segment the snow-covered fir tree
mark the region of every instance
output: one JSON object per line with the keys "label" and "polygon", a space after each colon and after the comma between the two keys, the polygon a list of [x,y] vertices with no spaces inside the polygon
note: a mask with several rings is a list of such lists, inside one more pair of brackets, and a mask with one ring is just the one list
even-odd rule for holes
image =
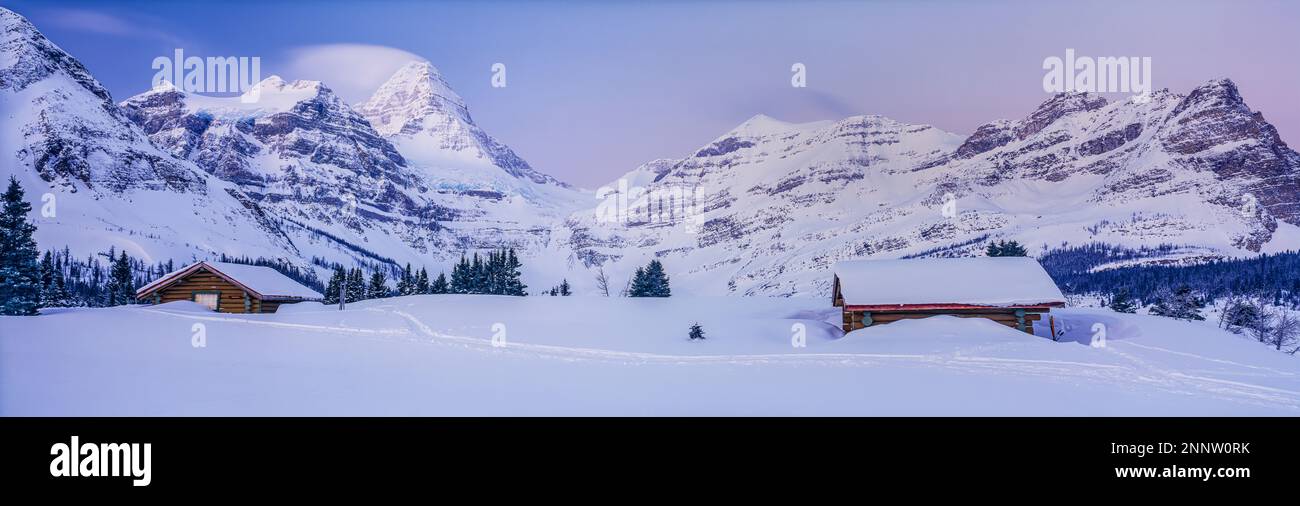
{"label": "snow-covered fir tree", "polygon": [[363,271],[359,268],[353,268],[347,273],[346,302],[351,303],[366,299],[366,286]]}
{"label": "snow-covered fir tree", "polygon": [[1127,290],[1119,290],[1112,294],[1108,306],[1113,311],[1121,313],[1137,313],[1137,306]]}
{"label": "snow-covered fir tree", "polygon": [[426,294],[430,293],[430,288],[428,276],[426,269],[422,267],[416,277],[415,284],[413,288],[413,293],[420,294]]}
{"label": "snow-covered fir tree", "polygon": [[390,293],[385,275],[381,269],[376,269],[371,274],[366,293],[366,299],[376,299],[389,297]]}
{"label": "snow-covered fir tree", "polygon": [[328,282],[324,295],[323,302],[328,305],[335,305],[340,302],[340,298],[346,279],[346,275],[343,268],[340,266],[335,268]]}
{"label": "snow-covered fir tree", "polygon": [[638,268],[632,280],[627,294],[631,297],[669,297],[671,293],[669,279],[661,262],[656,259],[650,261],[645,268]]}
{"label": "snow-covered fir tree", "polygon": [[1016,256],[1027,256],[1027,250],[1016,241],[1004,241],[1000,240],[995,243],[991,241],[985,250],[986,256],[993,257]]}
{"label": "snow-covered fir tree", "polygon": [[108,284],[106,288],[106,306],[112,306],[134,303],[134,278],[130,258],[123,249],[114,261],[110,270]]}
{"label": "snow-covered fir tree", "polygon": [[429,291],[430,294],[444,294],[449,293],[449,284],[446,275],[440,272],[437,278],[431,283]]}
{"label": "snow-covered fir tree", "polygon": [[24,199],[24,192],[15,177],[11,176],[8,187],[2,198],[3,207],[0,211],[0,314],[11,315],[36,315],[41,304],[41,281],[37,247],[33,237],[36,227],[26,219],[32,207]]}
{"label": "snow-covered fir tree", "polygon": [[414,281],[410,263],[408,262],[403,269],[397,284],[397,294],[400,296],[412,295],[414,292]]}
{"label": "snow-covered fir tree", "polygon": [[1205,303],[1190,287],[1183,285],[1171,292],[1167,288],[1157,292],[1157,300],[1150,310],[1150,314],[1188,320],[1204,320],[1204,316],[1200,314],[1200,310],[1204,307]]}

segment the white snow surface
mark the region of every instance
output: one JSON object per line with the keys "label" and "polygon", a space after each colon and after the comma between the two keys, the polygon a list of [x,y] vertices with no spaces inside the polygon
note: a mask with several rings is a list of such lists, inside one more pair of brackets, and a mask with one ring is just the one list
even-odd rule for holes
{"label": "white snow surface", "polygon": [[1065,302],[1065,298],[1051,278],[1035,259],[1027,257],[975,257],[971,258],[937,258],[890,260],[859,260],[838,262],[834,268],[846,305],[913,304],[965,304],[991,306],[1027,305]]}
{"label": "white snow surface", "polygon": [[[270,267],[223,262],[204,261],[199,263],[231,278],[250,289],[265,297],[291,297],[313,299],[322,299],[323,295],[299,283]],[[139,289],[137,293],[147,292],[154,287],[191,268],[193,264],[167,274]]]}
{"label": "white snow surface", "polygon": [[[840,314],[822,298],[676,297],[661,299],[444,295],[402,297],[351,304],[343,311],[312,302],[286,306],[276,315],[228,315],[208,312],[192,303],[88,309],[54,309],[35,317],[0,317],[0,416],[140,415],[682,415],[1077,415],[1096,416],[1177,415],[1243,416],[1300,414],[1300,366],[1295,358],[1205,324],[1097,310],[1067,309],[1052,312],[1065,334],[1060,342],[1014,331],[984,320],[940,317],[875,326],[844,335],[833,322]],[[1089,346],[1098,324],[1106,328],[1106,347]],[[689,324],[699,321],[707,339],[687,340]],[[801,325],[806,334],[806,347],[791,346]],[[493,334],[504,335],[504,347],[493,347]],[[207,347],[191,344],[201,329]]]}

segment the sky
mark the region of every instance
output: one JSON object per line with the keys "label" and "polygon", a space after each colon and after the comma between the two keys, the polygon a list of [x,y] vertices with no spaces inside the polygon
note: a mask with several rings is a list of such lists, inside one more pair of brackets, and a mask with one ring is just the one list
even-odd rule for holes
{"label": "sky", "polygon": [[[596,188],[652,159],[684,157],[758,113],[797,123],[874,113],[965,135],[989,120],[1022,118],[1050,96],[1043,88],[1043,59],[1064,56],[1067,48],[1082,56],[1150,57],[1153,88],[1185,93],[1212,78],[1232,78],[1253,110],[1261,111],[1292,147],[1300,146],[1300,68],[1295,59],[1300,2],[1087,2],[990,2],[674,1],[280,2],[6,1],[2,4],[26,16],[49,38],[79,59],[120,100],[147,90],[154,75],[153,60],[181,47],[188,56],[256,56],[262,59],[262,75],[322,81],[351,103],[361,102],[399,66],[412,58],[430,60],[467,104],[476,122],[543,172],[584,188]],[[806,88],[791,87],[792,67],[797,62],[806,68]],[[492,66],[505,64],[506,87],[492,87]]]}

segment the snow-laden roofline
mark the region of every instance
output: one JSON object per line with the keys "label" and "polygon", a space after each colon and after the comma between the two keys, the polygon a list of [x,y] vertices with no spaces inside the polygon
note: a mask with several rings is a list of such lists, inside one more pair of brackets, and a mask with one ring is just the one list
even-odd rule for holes
{"label": "snow-laden roofline", "polygon": [[[139,300],[150,293],[174,284],[200,269],[206,269],[234,285],[243,289],[263,300],[323,300],[323,295],[299,283],[270,267],[204,261],[200,261],[167,274],[137,290],[135,296]],[[226,272],[233,269],[227,267],[224,271],[221,266],[237,266],[238,269],[256,273],[259,279],[251,279],[245,275],[243,280]]]}
{"label": "snow-laden roofline", "polygon": [[1052,307],[1064,305],[1065,298],[1049,275],[1032,257],[977,257],[973,258],[939,258],[892,260],[856,260],[839,262],[834,267],[836,297],[842,297],[844,305],[856,308],[895,309],[966,309],[984,307]]}

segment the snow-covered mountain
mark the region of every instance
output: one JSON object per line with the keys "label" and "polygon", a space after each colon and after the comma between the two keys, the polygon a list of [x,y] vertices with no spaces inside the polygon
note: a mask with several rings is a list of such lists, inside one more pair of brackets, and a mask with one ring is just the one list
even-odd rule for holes
{"label": "snow-covered mountain", "polygon": [[[1125,245],[1185,244],[1178,254],[1197,257],[1231,256],[1299,247],[1297,197],[1300,193],[1300,156],[1286,146],[1261,115],[1248,109],[1233,82],[1219,79],[1181,96],[1164,90],[1146,98],[1113,102],[1092,94],[1058,94],[1022,120],[989,122],[966,139],[923,125],[909,125],[873,115],[840,121],[790,124],[759,115],[680,160],[656,160],[623,176],[630,190],[609,187],[629,195],[630,220],[612,220],[598,209],[577,213],[565,222],[561,240],[570,248],[570,258],[587,266],[605,265],[617,282],[651,257],[660,257],[673,275],[674,286],[691,293],[815,295],[828,293],[828,270],[835,261],[852,258],[976,254],[989,238],[1016,238],[1036,250],[1094,241]],[[682,212],[665,220],[659,210],[664,198],[694,197],[699,210],[694,227]]]}
{"label": "snow-covered mountain", "polygon": [[451,173],[434,170],[428,175],[446,186],[459,187],[469,182],[495,184],[505,183],[511,187],[519,187],[514,181],[500,178],[499,172],[503,172],[511,177],[542,185],[569,186],[552,177],[537,171],[508,147],[490,136],[474,123],[464,102],[450,87],[435,67],[428,62],[416,61],[403,66],[365,102],[357,106],[357,111],[371,122],[378,132],[398,144],[402,151],[435,169],[449,170],[462,169]]}
{"label": "snow-covered mountain", "polygon": [[595,194],[574,189],[536,170],[473,122],[466,105],[431,64],[416,61],[400,69],[367,100],[353,107],[320,82],[269,78],[256,85],[256,100],[200,96],[164,86],[116,104],[82,65],[12,11],[0,9],[3,37],[0,41],[0,152],[39,208],[41,194],[55,196],[57,216],[38,218],[38,240],[45,249],[68,245],[84,254],[116,246],[148,260],[207,258],[220,253],[288,259],[306,266],[313,261],[389,260],[443,269],[464,251],[511,246],[525,258],[525,282],[539,290],[567,278],[581,293],[594,291],[593,272],[604,268],[616,293],[636,267],[655,257],[666,263],[677,292],[703,294],[825,295],[830,265],[846,258],[971,254],[992,238],[1016,238],[1034,251],[1095,241],[1128,246],[1175,244],[1179,256],[1193,259],[1300,248],[1300,160],[1258,112],[1251,111],[1232,81],[1215,80],[1182,95],[1163,90],[1141,100],[1109,101],[1091,94],[1058,94],[1022,119],[993,121],[966,137],[874,115],[792,125],[759,114],[685,157],[647,162]]}
{"label": "snow-covered mountain", "polygon": [[38,243],[46,247],[68,246],[82,254],[117,247],[150,261],[229,253],[272,256],[295,251],[292,243],[254,202],[235,186],[212,177],[194,165],[158,149],[114,104],[108,92],[80,63],[38,32],[24,17],[0,7],[0,114],[5,128],[0,129],[0,161],[4,177],[16,176],[34,204]]}
{"label": "snow-covered mountain", "polygon": [[[266,78],[242,97],[217,98],[185,93],[173,87],[162,87],[125,100],[121,106],[157,145],[240,187],[283,222],[307,255],[330,259],[348,257],[442,265],[469,249],[511,246],[534,251],[547,241],[548,225],[579,193],[536,171],[472,123],[463,104],[427,63],[406,66],[380,89],[372,103],[382,103],[401,114],[403,126],[367,119],[318,81],[287,82],[276,76]],[[395,118],[399,113],[380,113],[380,117]]]}

